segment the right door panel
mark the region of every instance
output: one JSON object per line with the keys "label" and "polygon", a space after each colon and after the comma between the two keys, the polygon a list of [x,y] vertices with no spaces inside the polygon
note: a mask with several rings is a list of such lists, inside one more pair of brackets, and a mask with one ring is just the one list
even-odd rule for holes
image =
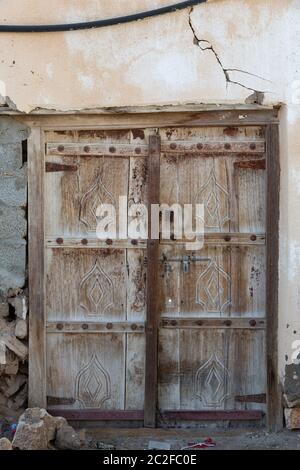
{"label": "right door panel", "polygon": [[160,411],[223,411],[254,410],[264,412],[266,388],[265,336],[265,193],[266,189],[265,164],[265,140],[261,127],[235,128],[194,128],[166,129],[161,131],[162,142],[160,196],[160,204],[204,204],[204,246],[201,250],[191,251],[185,239],[160,239],[160,281],[159,380],[158,401]]}

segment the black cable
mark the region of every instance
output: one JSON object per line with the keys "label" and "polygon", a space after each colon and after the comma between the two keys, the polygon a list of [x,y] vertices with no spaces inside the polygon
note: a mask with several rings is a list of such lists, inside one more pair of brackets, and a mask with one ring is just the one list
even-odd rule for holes
{"label": "black cable", "polygon": [[169,13],[206,2],[208,0],[190,0],[164,7],[131,15],[107,19],[80,23],[51,25],[0,25],[0,32],[24,33],[43,32],[54,32],[71,31],[104,27],[127,23],[164,14]]}

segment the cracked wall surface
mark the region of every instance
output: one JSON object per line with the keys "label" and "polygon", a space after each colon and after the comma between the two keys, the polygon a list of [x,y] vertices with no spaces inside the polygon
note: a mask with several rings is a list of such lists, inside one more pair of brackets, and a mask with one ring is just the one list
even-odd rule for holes
{"label": "cracked wall surface", "polygon": [[[243,103],[254,91],[264,93],[264,103],[272,103],[285,100],[290,58],[285,47],[293,30],[299,26],[299,2],[292,0],[211,0],[193,8],[123,25],[91,30],[44,34],[0,34],[0,94],[8,99],[19,109],[27,112],[36,108],[71,110],[102,107],[189,102],[220,103]],[[112,2],[108,0],[80,0],[75,3],[70,0],[54,0],[48,5],[36,0],[1,2],[0,23],[35,24],[71,22],[105,18],[134,13],[171,4],[171,0],[140,0]],[[193,44],[197,37],[198,48]]]}
{"label": "cracked wall surface", "polygon": [[[204,4],[172,14],[118,26],[84,31],[44,34],[0,34],[0,109],[8,105],[26,113],[38,108],[57,110],[76,110],[135,105],[193,103],[235,104],[254,103],[268,105],[281,103],[280,120],[281,181],[279,317],[279,368],[288,401],[297,401],[299,374],[297,362],[297,343],[300,339],[300,213],[299,209],[300,185],[300,0],[208,0]],[[11,0],[1,2],[0,23],[56,23],[86,21],[129,14],[170,4],[171,0],[121,0],[114,2],[107,0],[54,0],[48,3],[35,0]],[[0,147],[0,160],[1,170],[14,172],[13,178],[1,178],[2,215],[8,223],[0,225],[0,237],[4,240],[0,248],[2,263],[1,279],[5,288],[19,286],[24,280],[24,241],[20,235],[25,227],[23,214],[25,169],[17,165],[14,156],[19,155],[19,142],[1,142]],[[19,233],[14,245],[14,263],[7,247],[9,236]],[[11,206],[15,209],[16,219],[11,218]]]}
{"label": "cracked wall surface", "polygon": [[192,15],[194,11],[194,7],[192,7],[189,12],[189,25],[193,35],[194,40],[193,41],[194,44],[199,47],[202,52],[209,51],[213,54],[215,58],[217,63],[220,67],[223,72],[226,84],[231,84],[239,86],[247,90],[252,91],[252,94],[246,98],[245,103],[252,103],[262,104],[264,99],[264,92],[243,84],[242,81],[238,81],[231,78],[232,73],[236,72],[242,75],[243,74],[258,78],[267,82],[269,81],[253,73],[238,69],[230,68],[225,68],[221,60],[212,43],[205,39],[201,39],[197,33],[194,24],[193,20]]}

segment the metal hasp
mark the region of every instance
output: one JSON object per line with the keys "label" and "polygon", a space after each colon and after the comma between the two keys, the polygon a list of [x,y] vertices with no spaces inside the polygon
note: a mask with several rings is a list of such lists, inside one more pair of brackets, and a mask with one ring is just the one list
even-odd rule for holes
{"label": "metal hasp", "polygon": [[197,256],[193,254],[191,255],[186,255],[179,257],[177,257],[167,258],[163,253],[162,260],[164,264],[164,271],[167,272],[173,271],[169,263],[176,262],[180,262],[181,264],[182,272],[184,273],[188,273],[190,269],[190,263],[193,262],[207,262],[211,261],[211,258],[205,257]]}

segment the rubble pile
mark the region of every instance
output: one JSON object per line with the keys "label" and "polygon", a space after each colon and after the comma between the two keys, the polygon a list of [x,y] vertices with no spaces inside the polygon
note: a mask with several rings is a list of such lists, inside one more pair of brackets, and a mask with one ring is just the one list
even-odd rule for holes
{"label": "rubble pile", "polygon": [[27,342],[28,334],[27,303],[25,295],[20,295],[9,297],[6,302],[0,302],[0,417],[5,418],[10,418],[17,420],[27,406],[28,385],[28,374],[27,370],[28,346]]}
{"label": "rubble pile", "polygon": [[85,430],[77,432],[70,426],[65,418],[61,417],[52,417],[45,409],[39,408],[27,408],[21,416],[15,430],[10,434],[11,440],[5,436],[0,439],[0,450],[76,450],[92,448],[95,449],[106,449],[111,450],[115,447],[98,442],[85,436]]}

